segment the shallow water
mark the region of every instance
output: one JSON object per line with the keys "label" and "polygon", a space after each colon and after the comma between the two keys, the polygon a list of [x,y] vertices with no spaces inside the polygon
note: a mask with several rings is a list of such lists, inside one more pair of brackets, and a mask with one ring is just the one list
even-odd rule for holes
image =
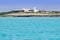
{"label": "shallow water", "polygon": [[0,18],[0,40],[60,40],[60,17],[14,17],[16,18],[12,17],[10,18],[8,17],[3,17],[5,18]]}

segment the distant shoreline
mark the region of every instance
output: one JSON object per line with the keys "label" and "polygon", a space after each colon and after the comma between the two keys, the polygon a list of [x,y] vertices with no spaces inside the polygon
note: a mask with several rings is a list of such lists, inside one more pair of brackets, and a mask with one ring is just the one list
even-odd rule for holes
{"label": "distant shoreline", "polygon": [[9,12],[4,12],[0,13],[0,17],[60,17],[60,12],[56,11],[48,12],[50,11],[43,11],[35,12],[31,11],[33,12],[28,12],[16,11],[11,11]]}

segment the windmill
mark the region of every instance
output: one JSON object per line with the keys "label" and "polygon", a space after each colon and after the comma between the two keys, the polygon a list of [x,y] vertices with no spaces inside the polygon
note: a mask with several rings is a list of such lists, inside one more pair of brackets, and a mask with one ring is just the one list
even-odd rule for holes
{"label": "windmill", "polygon": [[36,7],[34,7],[34,11],[35,13],[39,11],[39,10],[36,9]]}
{"label": "windmill", "polygon": [[33,9],[35,11],[33,12],[37,12],[40,11],[36,9],[36,1],[34,0],[33,8],[34,7]]}

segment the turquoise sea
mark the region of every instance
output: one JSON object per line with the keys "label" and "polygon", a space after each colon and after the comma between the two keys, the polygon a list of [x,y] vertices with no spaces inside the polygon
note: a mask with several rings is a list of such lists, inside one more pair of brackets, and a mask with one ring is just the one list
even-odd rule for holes
{"label": "turquoise sea", "polygon": [[0,40],[60,40],[60,17],[1,17],[0,20]]}

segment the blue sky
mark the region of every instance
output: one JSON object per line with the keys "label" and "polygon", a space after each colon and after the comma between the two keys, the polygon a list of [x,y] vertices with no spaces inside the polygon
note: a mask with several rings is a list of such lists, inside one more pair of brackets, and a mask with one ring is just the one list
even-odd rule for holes
{"label": "blue sky", "polygon": [[60,11],[60,0],[0,0],[0,11],[6,11],[13,10],[17,10],[23,8],[31,8],[32,10],[33,6],[35,6],[37,7],[37,9],[44,10],[56,10]]}

